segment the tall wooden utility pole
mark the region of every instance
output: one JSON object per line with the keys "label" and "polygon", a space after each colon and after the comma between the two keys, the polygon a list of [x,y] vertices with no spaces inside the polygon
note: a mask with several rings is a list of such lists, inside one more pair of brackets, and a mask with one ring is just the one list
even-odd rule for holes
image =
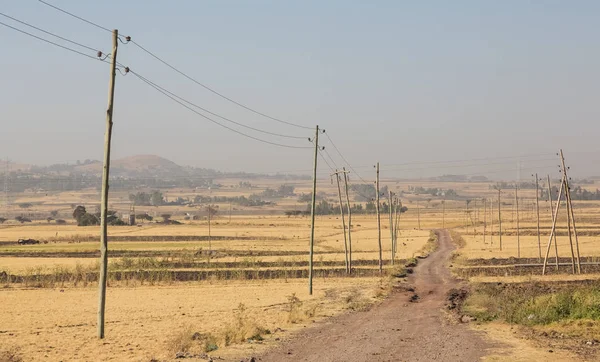
{"label": "tall wooden utility pole", "polygon": [[377,215],[378,235],[379,258],[379,270],[381,274],[383,271],[382,247],[381,238],[381,233],[380,210],[380,200],[379,177],[379,162],[377,162],[376,167],[376,211]]}
{"label": "tall wooden utility pole", "polygon": [[536,193],[536,203],[537,225],[537,235],[538,241],[539,261],[541,262],[542,255],[541,248],[541,241],[540,226],[540,222],[539,201],[539,180],[537,172],[535,175]]}
{"label": "tall wooden utility pole", "polygon": [[[573,232],[575,237],[576,251],[577,269],[579,274],[581,274],[581,267],[579,247],[578,239],[575,222],[572,200],[570,189],[568,173],[567,172],[568,170],[565,165],[564,156],[561,148],[560,154],[564,177],[565,183],[565,194],[567,199],[567,203],[568,219],[572,222],[573,228]],[[571,237],[571,233],[569,228],[570,239]]]}
{"label": "tall wooden utility pole", "polygon": [[309,251],[309,295],[313,295],[313,261],[314,241],[315,211],[316,195],[317,173],[317,167],[319,146],[318,145],[319,127],[317,124],[314,141],[315,146],[314,157],[313,180],[312,196],[311,209],[311,229]]}
{"label": "tall wooden utility pole", "polygon": [[207,207],[207,211],[208,217],[207,215],[208,225],[208,232],[209,250],[209,257],[212,251],[212,247],[211,224],[211,206],[210,202],[209,205]]}
{"label": "tall wooden utility pole", "polygon": [[483,217],[484,215],[483,239],[484,245],[486,241],[487,222],[487,207],[486,200],[484,197],[483,202]]}
{"label": "tall wooden utility pole", "polygon": [[494,222],[493,213],[493,203],[494,205],[493,199],[490,199],[490,224],[491,222],[490,229],[490,244],[492,247],[493,243],[493,239],[494,225],[493,220]]}
{"label": "tall wooden utility pole", "polygon": [[416,201],[417,209],[418,225],[418,230],[421,230],[420,217],[420,208],[418,200]]}
{"label": "tall wooden utility pole", "polygon": [[[554,220],[554,209],[552,195],[552,190],[550,177],[551,176],[547,175],[548,189],[548,196],[550,204],[551,218],[551,220]],[[558,272],[559,268],[559,260],[557,242],[556,237],[556,233],[554,233],[554,241],[556,260],[556,269]]]}
{"label": "tall wooden utility pole", "polygon": [[116,70],[116,63],[118,43],[118,30],[114,29],[112,35],[113,48],[111,55],[108,103],[106,114],[106,125],[104,147],[104,162],[102,180],[100,234],[100,264],[99,287],[99,298],[98,321],[97,332],[100,339],[104,339],[105,312],[108,260],[107,219],[108,203],[109,181],[111,142],[112,133],[114,98]]}
{"label": "tall wooden utility pole", "polygon": [[397,251],[397,243],[398,233],[399,215],[398,210],[399,206],[401,207],[400,201],[398,197],[395,198],[394,217],[394,221],[395,219],[394,226],[394,231],[393,250],[393,254],[395,258],[395,254]]}
{"label": "tall wooden utility pole", "polygon": [[346,201],[347,205],[348,219],[348,264],[349,272],[351,275],[352,269],[352,241],[351,237],[352,219],[352,215],[348,187],[348,178],[346,170],[344,166],[343,170],[345,189]]}
{"label": "tall wooden utility pole", "polygon": [[519,209],[518,190],[518,182],[515,187],[515,203],[516,217],[517,237],[518,254],[518,258],[520,258],[520,234],[519,215]]}
{"label": "tall wooden utility pole", "polygon": [[[561,184],[557,200],[557,204],[555,210],[553,214],[553,219],[551,231],[548,242],[545,256],[542,271],[542,275],[545,275],[546,267],[552,240],[553,236],[556,244],[555,232],[556,230],[556,224],[558,217],[558,213],[560,206],[562,195],[564,188],[564,180],[561,180]],[[573,261],[573,274],[575,271],[575,266]],[[557,254],[557,268],[558,266],[558,252]]]}
{"label": "tall wooden utility pole", "polygon": [[442,200],[442,210],[443,208],[442,213],[442,228],[445,229],[445,203],[446,199]]}
{"label": "tall wooden utility pole", "polygon": [[348,247],[346,229],[344,212],[343,208],[341,192],[339,171],[336,168],[336,171],[331,176],[335,176],[337,184],[340,212],[341,216],[341,220],[344,238],[345,263],[346,269],[346,273],[349,274],[350,272],[348,254]]}
{"label": "tall wooden utility pole", "polygon": [[502,250],[502,228],[501,209],[501,189],[498,185],[496,188],[498,192],[498,212],[499,224],[498,222],[499,228],[499,246],[501,252]]}
{"label": "tall wooden utility pole", "polygon": [[391,265],[394,265],[394,224],[393,220],[392,199],[392,191],[388,190],[389,195],[388,198],[389,223],[390,230],[391,252]]}

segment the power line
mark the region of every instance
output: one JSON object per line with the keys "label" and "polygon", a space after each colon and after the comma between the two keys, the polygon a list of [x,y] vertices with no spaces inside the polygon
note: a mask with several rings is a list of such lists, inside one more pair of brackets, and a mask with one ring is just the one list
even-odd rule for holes
{"label": "power line", "polygon": [[327,160],[323,155],[321,150],[319,150],[319,155],[329,168],[333,173],[334,170]]}
{"label": "power line", "polygon": [[103,62],[107,62],[104,59],[89,55],[74,49],[65,46],[51,41],[40,37],[9,25],[2,22],[0,22],[0,25],[2,25],[9,28],[21,33],[37,39],[39,40],[58,47],[86,57],[89,58]]}
{"label": "power line", "polygon": [[130,70],[131,72],[145,81],[160,89],[176,98],[188,104],[219,118],[237,125],[258,132],[275,136],[287,138],[300,139],[305,139],[308,137],[302,136],[296,136],[281,134],[263,130],[249,126],[220,115],[198,105],[185,99],[162,87],[137,73]]}
{"label": "power line", "polygon": [[336,163],[327,150],[328,149],[323,149],[323,150],[331,161],[337,170],[339,168]]}
{"label": "power line", "polygon": [[367,183],[360,175],[351,165],[343,155],[332,140],[327,132],[325,132],[326,136],[331,144],[334,148],[338,154],[342,159],[348,166],[359,178],[359,179],[365,183]]}
{"label": "power line", "polygon": [[298,146],[294,146],[268,141],[242,132],[221,123],[201,113],[187,105],[173,96],[164,91],[149,81],[142,77],[138,74],[132,71],[129,71],[142,81],[148,85],[172,100],[177,103],[200,116],[220,126],[233,132],[248,138],[264,143],[272,145],[286,148],[303,149],[311,148],[313,147]]}
{"label": "power line", "polygon": [[102,53],[97,49],[95,49],[86,45],[76,42],[58,35],[40,28],[21,20],[15,18],[6,14],[0,12],[0,16],[1,15],[14,21],[22,24],[49,35],[53,36],[64,41],[71,43],[92,51]]}
{"label": "power line", "polygon": [[[312,130],[312,127],[308,127],[283,120],[266,114],[243,104],[225,95],[202,83],[170,64],[160,57],[147,49],[135,41],[130,39],[129,37],[126,37],[127,40],[143,51],[174,71],[207,90],[220,97],[236,105],[256,114],[280,123],[299,128]],[[105,31],[112,32],[112,30],[85,19],[42,0],[37,0],[40,2],[59,11],[71,16],[75,18]]]}
{"label": "power line", "polygon": [[[89,24],[98,28],[112,33],[112,30],[108,29],[109,28],[104,27],[85,19],[67,11],[60,8],[42,0],[37,0],[40,2],[48,6],[75,18],[79,19],[79,20]],[[121,37],[121,35],[118,36]]]}

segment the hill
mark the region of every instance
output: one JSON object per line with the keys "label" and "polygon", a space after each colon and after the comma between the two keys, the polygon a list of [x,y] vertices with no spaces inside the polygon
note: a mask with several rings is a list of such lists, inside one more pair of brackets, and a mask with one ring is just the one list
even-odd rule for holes
{"label": "hill", "polygon": [[[164,158],[154,155],[137,155],[133,156],[117,159],[111,161],[111,176],[134,177],[180,176],[190,175],[190,171],[188,168],[178,165],[174,162]],[[89,164],[75,166],[73,171],[81,173],[101,175],[103,166],[101,162],[97,161]]]}

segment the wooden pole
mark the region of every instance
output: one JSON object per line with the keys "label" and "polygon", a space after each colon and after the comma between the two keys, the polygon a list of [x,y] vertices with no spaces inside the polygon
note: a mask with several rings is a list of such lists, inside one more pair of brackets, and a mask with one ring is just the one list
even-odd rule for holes
{"label": "wooden pole", "polygon": [[400,199],[396,196],[395,203],[395,207],[394,212],[395,212],[394,216],[395,220],[394,229],[394,242],[393,247],[394,257],[397,250],[398,228],[399,222],[399,217],[398,208],[401,207]]}
{"label": "wooden pole", "polygon": [[537,230],[538,246],[539,256],[538,260],[541,262],[542,257],[541,246],[540,222],[539,201],[539,180],[537,172],[535,175],[536,183],[536,203],[537,223]]}
{"label": "wooden pole", "polygon": [[348,187],[348,181],[347,172],[345,168],[343,168],[344,177],[345,191],[347,207],[348,217],[348,265],[350,275],[352,270],[352,241],[351,237],[352,219],[351,220],[352,215]]}
{"label": "wooden pole", "polygon": [[336,180],[337,184],[340,212],[341,216],[341,220],[344,238],[345,263],[346,269],[346,273],[349,274],[350,272],[349,266],[348,251],[347,235],[346,233],[345,220],[342,201],[340,182],[340,179],[339,174],[337,168],[336,171],[332,176],[335,175]]}
{"label": "wooden pole", "polygon": [[499,227],[499,246],[501,252],[502,250],[502,228],[501,209],[501,190],[502,189],[498,188],[498,207]]}
{"label": "wooden pole", "polygon": [[388,198],[389,224],[390,230],[391,250],[391,265],[394,265],[394,226],[393,221],[392,200],[392,191],[388,189],[388,194],[389,194]]}
{"label": "wooden pole", "polygon": [[[560,206],[560,200],[561,200],[564,187],[564,182],[561,181],[561,185],[560,190],[558,196],[556,208],[554,212],[553,219],[553,221],[551,231],[549,239],[547,246],[542,272],[542,275],[546,275],[545,274],[547,263],[547,261],[550,249],[553,236],[555,236],[556,224],[557,219],[558,217],[558,213]],[[557,260],[558,260],[558,253],[557,255]],[[557,261],[557,265],[558,265],[558,261]]]}
{"label": "wooden pole", "polygon": [[446,199],[442,200],[442,224],[443,222],[442,227],[444,230],[445,228],[445,203]]}
{"label": "wooden pole", "polygon": [[420,215],[420,208],[418,200],[416,202],[417,208],[418,224],[418,230],[421,230]]}
{"label": "wooden pole", "polygon": [[[567,212],[567,218],[568,234],[570,246],[570,249],[572,257],[572,271],[574,275],[575,273],[575,255],[573,247],[573,243],[571,227],[571,219],[570,208],[570,204],[567,197],[565,197],[566,208]],[[565,189],[569,188],[565,185]],[[567,194],[567,192],[564,193]]]}
{"label": "wooden pole", "polygon": [[99,297],[98,320],[97,330],[98,338],[104,339],[106,293],[108,264],[107,216],[108,206],[109,181],[110,161],[112,131],[116,68],[116,63],[118,43],[118,30],[114,29],[112,33],[113,48],[111,53],[110,74],[109,86],[108,103],[106,114],[106,123],[104,147],[104,162],[102,180],[100,234],[100,264],[99,287]]}
{"label": "wooden pole", "polygon": [[491,222],[490,229],[491,229],[490,236],[490,244],[492,247],[493,243],[493,239],[494,225],[493,220],[494,222],[493,213],[493,199],[490,199],[490,224]]}
{"label": "wooden pole", "polygon": [[[548,187],[548,194],[550,205],[551,216],[551,220],[554,220],[554,209],[552,195],[552,190],[550,177],[551,176],[547,175]],[[554,233],[554,241],[556,260],[556,269],[558,272],[559,266],[559,260],[557,242],[556,237],[556,233]]]}
{"label": "wooden pole", "polygon": [[314,157],[313,180],[311,210],[311,229],[309,249],[309,295],[313,295],[313,262],[314,240],[315,213],[316,195],[317,173],[318,152],[319,148],[318,147],[319,126],[317,124],[316,129],[314,142],[315,146]]}
{"label": "wooden pole", "polygon": [[486,240],[487,218],[486,200],[484,197],[483,202],[483,217],[484,215],[483,239],[484,245]]}
{"label": "wooden pole", "polygon": [[382,247],[381,239],[381,235],[380,204],[380,200],[379,177],[379,162],[377,162],[376,167],[376,210],[377,216],[378,236],[379,258],[379,270],[381,274],[383,271]]}
{"label": "wooden pole", "polygon": [[520,234],[519,215],[519,209],[518,190],[518,182],[515,187],[515,203],[516,217],[517,237],[518,254],[518,258],[520,258]]}
{"label": "wooden pole", "polygon": [[[577,269],[579,274],[581,274],[581,266],[580,259],[579,246],[574,216],[572,201],[569,182],[568,174],[564,159],[563,152],[561,148],[560,153],[561,161],[563,169],[565,184],[565,190],[566,200],[568,204],[567,206],[568,214],[568,219],[573,225],[573,232],[575,236],[576,252]],[[569,234],[571,229],[569,227]],[[571,233],[570,236],[571,239]]]}

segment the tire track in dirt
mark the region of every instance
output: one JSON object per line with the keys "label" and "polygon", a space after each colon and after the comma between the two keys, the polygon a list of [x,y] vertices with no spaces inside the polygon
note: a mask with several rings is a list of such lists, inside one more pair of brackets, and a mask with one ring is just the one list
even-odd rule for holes
{"label": "tire track in dirt", "polygon": [[442,229],[438,234],[439,246],[429,257],[420,261],[409,281],[419,296],[418,302],[412,304],[409,300],[413,293],[405,292],[395,292],[386,300],[368,311],[346,314],[332,319],[327,323],[318,325],[300,332],[284,343],[256,359],[263,362],[296,361],[477,361],[487,354],[487,350],[492,346],[485,341],[480,333],[470,330],[467,326],[448,322],[443,311],[449,289],[460,287],[460,282],[453,278],[448,268],[449,259],[454,246],[447,231]]}

